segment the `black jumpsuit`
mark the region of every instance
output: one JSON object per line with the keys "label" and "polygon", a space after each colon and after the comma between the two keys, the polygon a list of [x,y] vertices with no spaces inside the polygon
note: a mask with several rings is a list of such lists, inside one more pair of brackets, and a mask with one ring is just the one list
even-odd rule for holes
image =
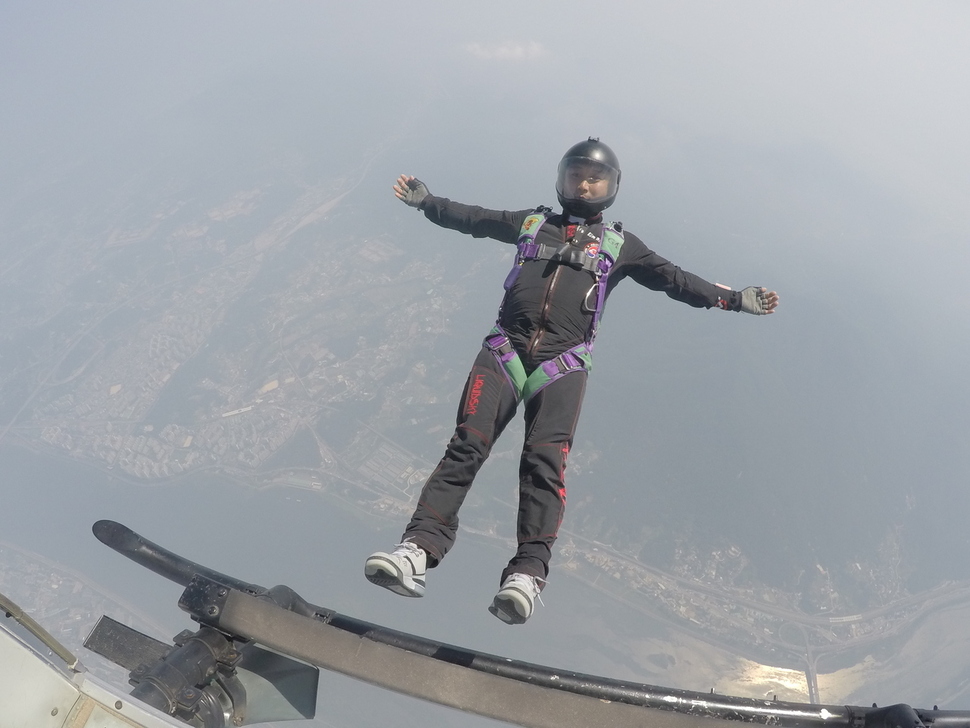
{"label": "black jumpsuit", "polygon": [[[500,579],[517,572],[545,578],[566,503],[565,470],[585,390],[587,373],[579,370],[558,379],[536,393],[525,405],[525,437],[519,467],[518,549]],[[483,347],[471,368],[458,410],[456,430],[439,464],[422,489],[416,510],[402,538],[415,542],[429,554],[429,566],[436,566],[454,544],[458,526],[458,511],[478,471],[496,441],[513,416],[517,406],[516,395],[491,351]],[[528,372],[585,340],[590,326],[593,278],[591,272],[547,260],[526,260],[502,304],[500,322]],[[626,277],[692,306],[740,311],[740,296],[681,269],[653,252],[636,236],[624,231],[624,246],[608,277],[608,292]],[[420,205],[427,218],[438,225],[480,238],[487,237],[515,245],[524,219],[534,210],[500,211],[465,205],[429,195]],[[541,226],[535,241],[559,246],[570,238],[574,227],[563,215],[553,215]],[[598,218],[586,222],[587,227],[600,222]]]}

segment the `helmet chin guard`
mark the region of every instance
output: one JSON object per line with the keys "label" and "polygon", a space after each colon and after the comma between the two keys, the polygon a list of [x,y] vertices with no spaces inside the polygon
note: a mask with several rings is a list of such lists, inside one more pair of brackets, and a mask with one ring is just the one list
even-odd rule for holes
{"label": "helmet chin guard", "polygon": [[559,202],[567,213],[586,219],[594,217],[610,206],[614,202],[618,189],[621,173],[618,160],[614,152],[597,138],[590,137],[587,141],[576,144],[565,153],[559,165],[556,188]]}

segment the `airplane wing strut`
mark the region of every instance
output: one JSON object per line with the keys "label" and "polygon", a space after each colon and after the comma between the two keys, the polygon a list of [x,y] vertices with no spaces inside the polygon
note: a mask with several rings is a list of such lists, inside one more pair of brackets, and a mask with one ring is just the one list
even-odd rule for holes
{"label": "airplane wing strut", "polygon": [[807,704],[734,697],[646,685],[541,666],[442,643],[361,621],[308,603],[287,586],[267,589],[231,578],[187,560],[148,541],[121,524],[100,520],[93,529],[98,538],[116,551],[185,587],[178,605],[202,625],[243,642],[252,642],[309,664],[356,678],[380,687],[475,714],[532,728],[585,728],[592,725],[614,728],[716,728],[714,721],[728,721],[788,728],[911,728],[929,724],[942,728],[970,728],[970,712],[914,709],[904,703],[882,708]]}

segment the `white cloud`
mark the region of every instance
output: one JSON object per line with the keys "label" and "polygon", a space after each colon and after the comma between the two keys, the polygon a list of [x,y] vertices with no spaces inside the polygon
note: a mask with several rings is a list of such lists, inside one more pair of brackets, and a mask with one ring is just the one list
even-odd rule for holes
{"label": "white cloud", "polygon": [[526,42],[507,41],[499,44],[470,43],[465,46],[465,50],[477,58],[485,60],[514,61],[522,61],[534,59],[542,56],[547,52],[542,44],[534,40]]}

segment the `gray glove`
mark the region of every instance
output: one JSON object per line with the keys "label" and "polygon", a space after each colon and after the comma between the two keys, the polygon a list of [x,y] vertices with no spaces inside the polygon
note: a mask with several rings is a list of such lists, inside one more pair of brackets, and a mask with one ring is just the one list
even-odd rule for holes
{"label": "gray glove", "polygon": [[425,184],[416,178],[413,178],[406,181],[406,188],[403,189],[403,195],[397,196],[409,206],[419,208],[423,201],[430,193]]}
{"label": "gray glove", "polygon": [[764,315],[771,312],[767,295],[765,288],[751,286],[740,291],[741,297],[741,311],[747,313],[757,315]]}

